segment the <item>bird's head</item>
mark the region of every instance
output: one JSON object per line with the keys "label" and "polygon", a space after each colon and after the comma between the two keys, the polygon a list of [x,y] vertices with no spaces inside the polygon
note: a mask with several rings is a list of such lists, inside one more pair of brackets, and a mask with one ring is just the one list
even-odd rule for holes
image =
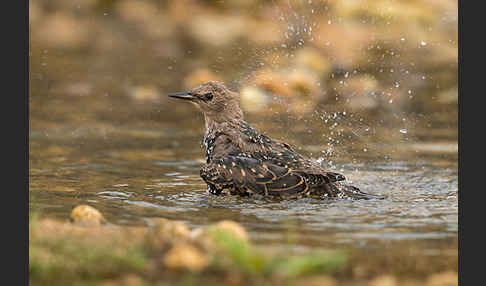
{"label": "bird's head", "polygon": [[189,101],[195,104],[203,113],[207,121],[221,121],[235,119],[239,119],[243,116],[242,111],[239,105],[239,97],[238,93],[230,91],[222,82],[210,81],[188,91],[169,94],[169,97],[176,98]]}

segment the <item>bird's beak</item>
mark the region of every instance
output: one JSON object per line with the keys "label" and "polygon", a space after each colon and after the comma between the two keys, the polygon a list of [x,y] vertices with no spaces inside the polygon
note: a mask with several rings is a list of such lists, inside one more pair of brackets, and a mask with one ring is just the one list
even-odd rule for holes
{"label": "bird's beak", "polygon": [[186,100],[191,100],[191,101],[196,99],[197,97],[193,94],[191,92],[185,91],[187,92],[180,92],[169,94],[167,95],[170,97]]}

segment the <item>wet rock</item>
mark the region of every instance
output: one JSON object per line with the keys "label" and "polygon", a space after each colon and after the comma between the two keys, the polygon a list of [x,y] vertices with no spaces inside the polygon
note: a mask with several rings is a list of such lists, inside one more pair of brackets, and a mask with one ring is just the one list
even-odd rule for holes
{"label": "wet rock", "polygon": [[319,78],[314,73],[307,71],[303,69],[297,69],[293,71],[288,75],[288,79],[289,87],[291,88],[293,96],[308,97],[316,97],[320,90],[319,87]]}
{"label": "wet rock", "polygon": [[73,209],[71,213],[70,218],[72,222],[77,224],[89,226],[97,226],[106,223],[106,221],[102,214],[96,209],[90,206],[86,205],[78,205]]}
{"label": "wet rock", "polygon": [[167,252],[163,259],[163,263],[166,268],[173,270],[182,270],[186,269],[192,271],[200,271],[207,267],[209,263],[207,256],[201,251],[195,247],[190,244],[186,243],[177,243]]}
{"label": "wet rock", "polygon": [[169,243],[182,242],[190,240],[190,231],[188,227],[182,222],[177,221],[173,221],[163,218],[156,218],[151,220],[149,224],[153,230],[150,234],[150,238],[151,242],[155,247],[162,248]]}
{"label": "wet rock", "polygon": [[447,271],[449,272],[446,272],[435,274],[430,275],[427,279],[425,286],[451,286],[458,285],[458,276],[457,272],[451,271]]}
{"label": "wet rock", "polygon": [[326,93],[324,93],[320,87],[320,82],[316,73],[305,69],[295,69],[286,75],[289,88],[291,89],[291,95],[286,103],[287,111],[297,115],[307,114],[313,111],[318,102],[326,98]]}
{"label": "wet rock", "polygon": [[220,231],[225,231],[234,235],[235,238],[248,242],[249,241],[249,237],[247,232],[245,228],[238,223],[233,221],[227,220],[223,220],[211,226],[211,229],[222,230]]}
{"label": "wet rock", "polygon": [[222,81],[222,78],[213,72],[208,69],[202,68],[196,70],[188,75],[184,80],[184,84],[186,88],[186,89],[190,89],[209,81]]}
{"label": "wet rock", "polygon": [[381,275],[383,276],[379,276],[371,280],[368,284],[370,286],[397,286],[397,280],[394,276],[390,275]]}
{"label": "wet rock", "polygon": [[223,231],[232,234],[235,238],[243,241],[248,242],[249,238],[247,231],[239,224],[235,222],[227,220],[225,220],[217,223],[204,228],[194,229],[191,233],[191,238],[194,243],[200,246],[209,251],[214,251],[218,249],[218,247],[215,242],[213,236],[214,231]]}

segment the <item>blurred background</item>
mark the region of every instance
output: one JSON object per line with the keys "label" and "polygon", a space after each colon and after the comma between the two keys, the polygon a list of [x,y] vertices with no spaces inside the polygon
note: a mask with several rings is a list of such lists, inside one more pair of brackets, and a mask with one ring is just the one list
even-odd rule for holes
{"label": "blurred background", "polygon": [[[44,216],[66,219],[74,205],[86,203],[100,210],[110,222],[120,225],[145,225],[151,218],[160,217],[182,220],[190,226],[202,226],[225,217],[241,223],[259,245],[282,247],[289,224],[301,236],[284,248],[299,251],[331,246],[386,247],[388,253],[407,253],[412,261],[406,271],[419,275],[457,268],[457,157],[458,101],[458,13],[457,0],[225,0],[180,0],[174,1],[126,0],[29,0],[30,41],[30,181],[30,209]],[[191,88],[209,80],[224,81],[230,89],[241,92],[241,104],[248,122],[271,137],[289,142],[299,151],[340,172],[367,192],[386,195],[391,199],[381,202],[333,203],[311,200],[276,203],[228,198],[214,201],[207,193],[198,173],[204,154],[200,146],[203,130],[203,116],[191,105],[169,99],[166,94]],[[382,264],[373,269],[364,267],[360,273],[380,273]]]}
{"label": "blurred background", "polygon": [[457,104],[457,36],[457,1],[438,0],[396,1],[385,0],[363,1],[356,0],[342,1],[249,0],[207,1],[185,0],[175,1],[115,0],[51,1],[31,0],[29,10],[31,34],[30,62],[31,66],[31,94],[35,96],[58,93],[68,96],[88,96],[129,97],[135,102],[153,101],[163,110],[167,105],[166,92],[190,88],[208,80],[220,80],[241,91],[243,108],[248,112],[263,113],[287,112],[297,115],[309,114],[328,105],[341,105],[352,111],[368,111],[387,113],[413,112],[426,115],[443,110],[450,111],[448,120],[455,124]]}

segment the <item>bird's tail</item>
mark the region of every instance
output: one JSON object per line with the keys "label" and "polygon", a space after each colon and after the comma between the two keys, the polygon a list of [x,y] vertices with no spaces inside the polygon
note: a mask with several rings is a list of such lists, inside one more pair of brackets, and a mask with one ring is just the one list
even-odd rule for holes
{"label": "bird's tail", "polygon": [[385,199],[385,196],[376,195],[363,192],[359,188],[340,182],[336,182],[332,184],[330,184],[333,191],[333,193],[335,193],[337,197],[349,198],[354,199]]}

